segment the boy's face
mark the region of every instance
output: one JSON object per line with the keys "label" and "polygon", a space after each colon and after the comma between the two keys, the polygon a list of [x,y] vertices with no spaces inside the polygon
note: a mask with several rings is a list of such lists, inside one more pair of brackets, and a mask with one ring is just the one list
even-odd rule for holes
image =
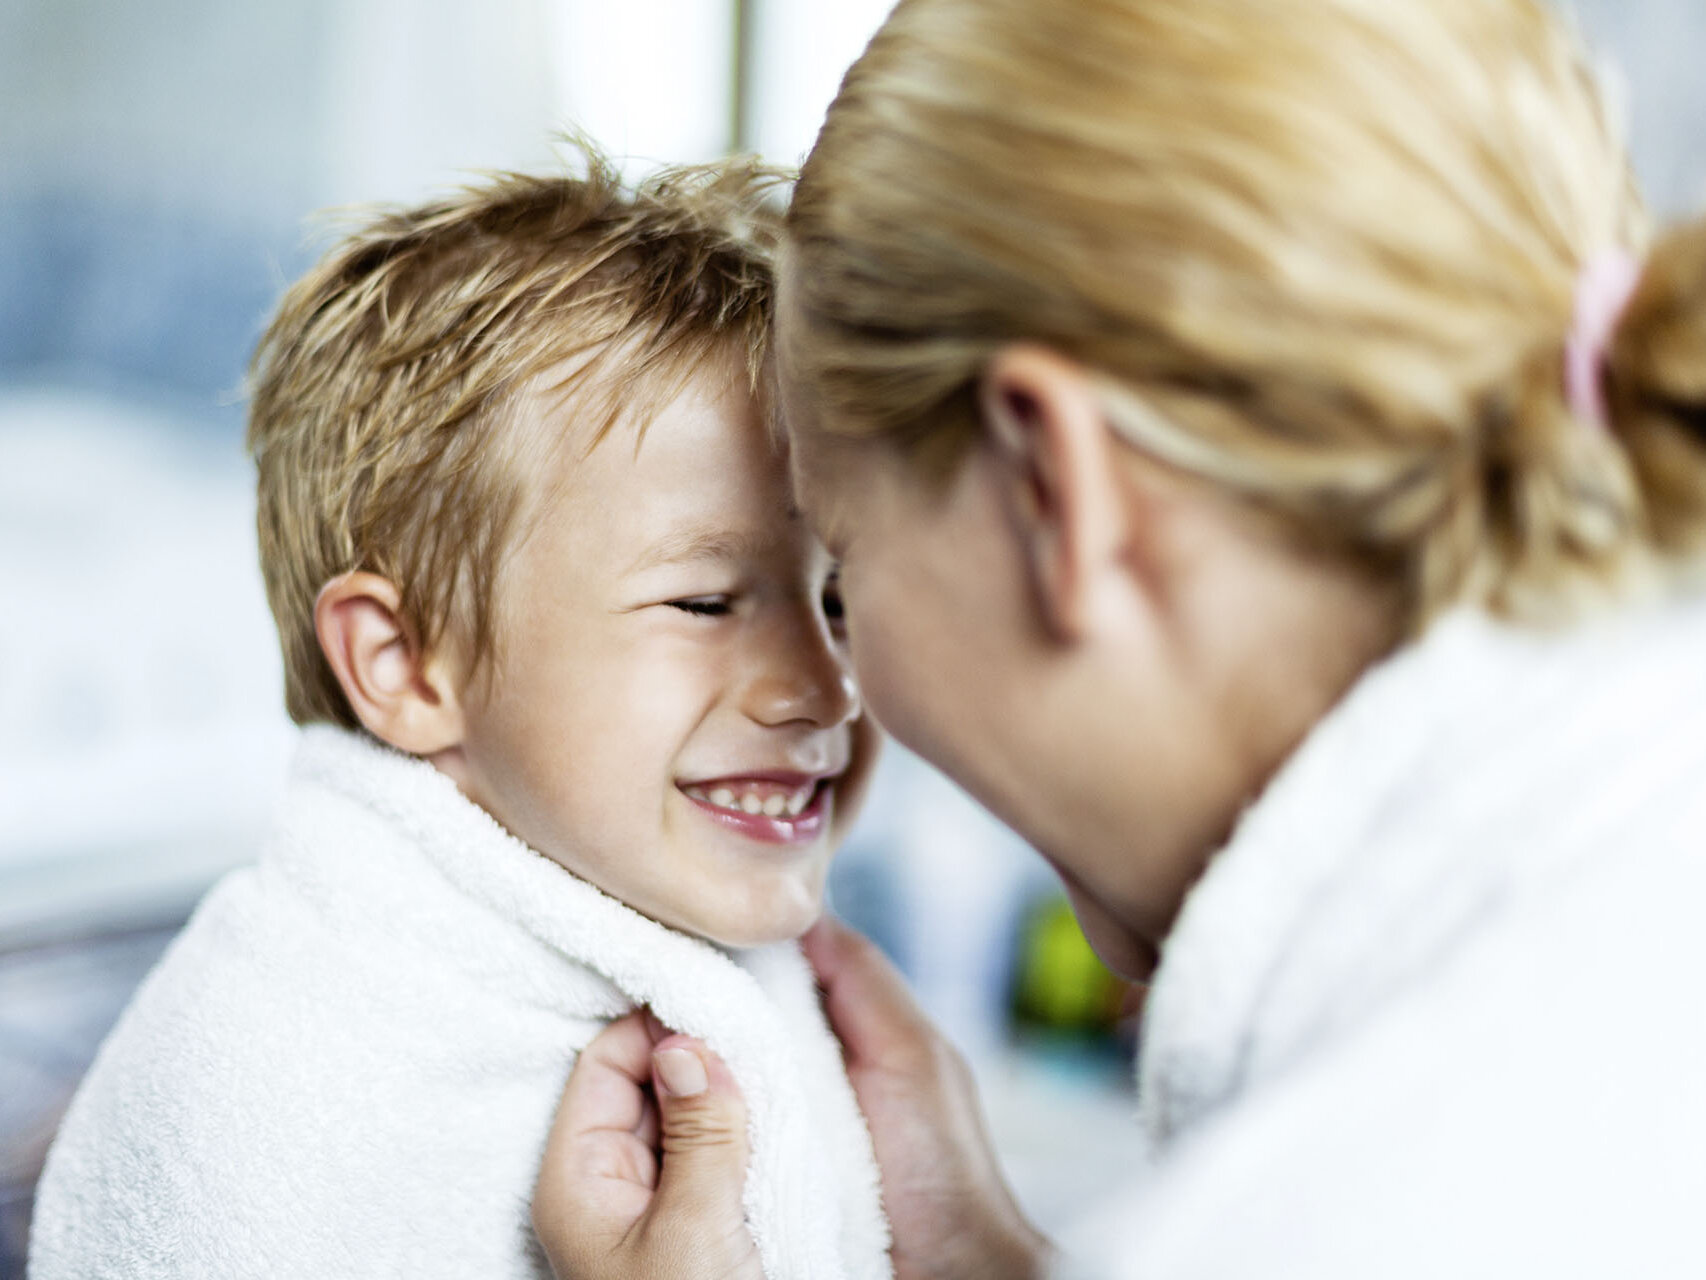
{"label": "boy's face", "polygon": [[562,397],[538,391],[521,408],[543,420],[521,425],[563,438],[531,529],[509,558],[498,586],[496,651],[492,667],[463,691],[465,740],[444,764],[468,795],[534,848],[656,920],[726,945],[748,946],[801,934],[819,914],[830,853],[852,818],[876,745],[849,670],[831,564],[793,507],[785,459],[772,445],[735,361],[713,359],[651,423],[636,450],[634,427],[621,424],[587,456]]}

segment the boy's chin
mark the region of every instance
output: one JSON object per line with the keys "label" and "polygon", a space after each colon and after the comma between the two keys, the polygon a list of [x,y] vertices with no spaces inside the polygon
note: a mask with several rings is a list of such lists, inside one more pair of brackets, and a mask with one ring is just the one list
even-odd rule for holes
{"label": "boy's chin", "polygon": [[823,914],[823,903],[820,897],[815,902],[783,910],[768,911],[737,921],[696,921],[689,931],[720,947],[731,950],[744,950],[800,938]]}

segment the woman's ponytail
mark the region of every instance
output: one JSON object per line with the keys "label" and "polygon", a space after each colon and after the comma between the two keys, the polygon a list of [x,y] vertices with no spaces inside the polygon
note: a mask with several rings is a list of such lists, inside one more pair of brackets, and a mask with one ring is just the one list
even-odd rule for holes
{"label": "woman's ponytail", "polygon": [[1627,453],[1638,484],[1647,537],[1655,553],[1691,578],[1701,576],[1706,552],[1706,221],[1696,220],[1659,237],[1646,263],[1639,286],[1619,326],[1606,360],[1607,395],[1611,410],[1611,429]]}

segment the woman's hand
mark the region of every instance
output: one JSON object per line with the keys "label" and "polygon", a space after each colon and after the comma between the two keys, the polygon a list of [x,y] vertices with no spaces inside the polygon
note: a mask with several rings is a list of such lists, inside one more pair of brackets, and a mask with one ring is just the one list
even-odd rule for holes
{"label": "woman's hand", "polygon": [[849,1076],[871,1130],[881,1171],[884,1203],[894,1235],[893,1259],[897,1280],[1031,1280],[1046,1273],[1054,1250],[1025,1220],[1001,1174],[982,1121],[974,1082],[963,1060],[918,1007],[903,979],[876,947],[860,935],[826,917],[805,936],[804,947],[823,987],[828,1017],[843,1046]]}
{"label": "woman's hand", "polygon": [[[568,1083],[548,1145],[533,1205],[534,1227],[559,1280],[762,1280],[761,1267],[744,1221],[742,1202],[747,1156],[745,1109],[730,1073],[703,1045],[668,1033],[647,1015],[637,1012],[610,1025],[582,1053]],[[1046,1272],[1053,1250],[1024,1218],[1002,1177],[982,1123],[973,1080],[963,1061],[919,1009],[899,974],[867,939],[827,919],[805,936],[805,948],[825,993],[826,1011],[843,1048],[849,1076],[872,1131],[893,1238],[896,1280],[1032,1280]]]}
{"label": "woman's hand", "polygon": [[742,1202],[748,1156],[745,1107],[728,1069],[699,1042],[669,1033],[645,1012],[636,1012],[609,1025],[581,1054],[567,1084],[548,1143],[532,1206],[533,1227],[559,1280],[764,1280],[756,1251],[744,1221]]}

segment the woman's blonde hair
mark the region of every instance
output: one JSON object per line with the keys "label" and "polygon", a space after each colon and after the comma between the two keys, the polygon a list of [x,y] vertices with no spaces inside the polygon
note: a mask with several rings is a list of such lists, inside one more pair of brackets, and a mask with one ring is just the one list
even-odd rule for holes
{"label": "woman's blonde hair", "polygon": [[537,473],[569,422],[526,422],[521,396],[544,371],[569,360],[575,372],[552,386],[577,393],[567,404],[575,438],[590,447],[622,417],[644,423],[714,351],[742,356],[756,384],[770,327],[780,174],[746,161],[666,171],[629,190],[589,143],[576,142],[584,171],[577,175],[495,175],[440,201],[377,213],[336,246],[286,293],[253,358],[248,441],[257,469],[260,563],[283,648],[286,708],[297,722],[357,723],[315,636],[314,609],[322,585],[349,570],[373,571],[393,582],[421,646],[431,652],[451,628],[476,669],[496,644],[492,603],[504,553],[524,533],[524,498],[539,489]]}
{"label": "woman's blonde hair", "polygon": [[[796,190],[787,225],[793,319],[785,359],[836,434],[891,438],[950,461],[976,431],[974,384],[991,353],[1014,340],[1040,341],[1079,361],[1103,380],[1110,423],[1150,456],[1240,497],[1312,545],[1352,557],[1402,587],[1412,627],[1459,602],[1527,618],[1564,616],[1584,599],[1672,578],[1706,546],[1706,231],[1685,228],[1650,245],[1643,206],[1574,37],[1540,0],[903,0],[844,81]],[[1644,275],[1606,359],[1611,430],[1576,417],[1564,397],[1563,353],[1583,264],[1614,247],[1645,256]]]}

